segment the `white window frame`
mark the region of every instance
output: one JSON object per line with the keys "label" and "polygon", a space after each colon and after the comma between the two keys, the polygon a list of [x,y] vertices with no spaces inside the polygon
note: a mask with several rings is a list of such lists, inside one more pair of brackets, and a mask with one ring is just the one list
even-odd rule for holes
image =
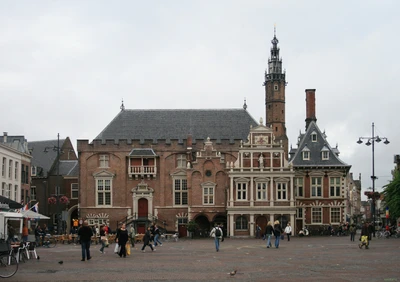
{"label": "white window frame", "polygon": [[18,185],[14,185],[14,191],[13,192],[14,196],[13,200],[18,201],[17,195],[18,193],[18,188],[19,190]]}
{"label": "white window frame", "polygon": [[37,170],[36,166],[31,166],[31,176],[36,176],[37,172]]}
{"label": "white window frame", "polygon": [[[333,223],[341,223],[341,208],[339,207],[331,207],[330,210],[330,222]],[[337,217],[337,221],[335,221],[336,219]]]}
{"label": "white window frame", "polygon": [[6,175],[6,164],[7,160],[4,156],[3,158],[2,161],[2,177],[5,177]]}
{"label": "white window frame", "polygon": [[[113,178],[111,177],[97,177],[96,179],[95,177],[96,185],[96,207],[111,207],[112,205],[112,193],[113,189],[112,186],[113,182]],[[98,203],[101,196],[102,198],[103,203],[102,204]],[[109,203],[107,203],[107,194],[109,194]],[[109,184],[107,187],[107,183]]]}
{"label": "white window frame", "polygon": [[[304,198],[304,177],[295,177],[296,196],[296,197],[300,198]],[[300,192],[301,190],[301,194],[300,196]]]}
{"label": "white window frame", "polygon": [[310,151],[304,151],[302,152],[303,160],[310,160]]}
{"label": "white window frame", "polygon": [[9,163],[8,178],[11,179],[12,179],[13,169],[13,159],[12,161],[10,158]]}
{"label": "white window frame", "polygon": [[[77,183],[71,183],[71,195],[70,199],[78,199],[79,195],[79,184]],[[74,193],[76,193],[76,196],[74,196]]]}
{"label": "white window frame", "polygon": [[12,186],[12,184],[8,184],[7,186],[6,195],[4,195],[8,198],[12,197],[11,196]]}
{"label": "white window frame", "polygon": [[5,196],[6,190],[6,183],[4,182],[2,182],[2,188],[1,195],[4,196]]}
{"label": "white window frame", "polygon": [[188,204],[188,195],[187,182],[187,178],[185,177],[180,177],[177,176],[173,177],[173,206],[187,206]]}
{"label": "white window frame", "polygon": [[178,154],[177,157],[177,168],[186,168],[186,155],[184,154]]}
{"label": "white window frame", "polygon": [[243,231],[248,230],[248,220],[246,216],[242,215],[240,216],[238,216],[235,221],[235,230],[239,230]]}
{"label": "white window frame", "polygon": [[[330,177],[329,180],[329,196],[332,198],[336,198],[341,196],[341,178],[339,177]],[[332,192],[333,189],[333,194]]]}
{"label": "white window frame", "polygon": [[302,219],[304,214],[303,212],[303,208],[297,208],[296,211],[296,218],[301,219]]}
{"label": "white window frame", "polygon": [[247,201],[247,190],[248,182],[243,182],[241,181],[236,183],[236,200],[239,201]]}
{"label": "white window frame", "polygon": [[109,168],[109,155],[107,154],[100,154],[99,157],[99,167],[102,168]]}
{"label": "white window frame", "polygon": [[[310,197],[313,198],[322,198],[323,196],[323,181],[322,177],[318,176],[312,176],[311,179],[311,185],[310,189],[311,189],[310,193]],[[321,183],[314,183],[314,180],[318,180],[319,178],[320,182]],[[318,195],[319,194],[321,195]]]}
{"label": "white window frame", "polygon": [[259,201],[267,201],[268,199],[268,183],[267,181],[264,181],[260,182],[256,182],[256,200]]}
{"label": "white window frame", "polygon": [[288,196],[288,192],[287,185],[289,183],[280,181],[278,182],[276,182],[276,201],[287,201]]}
{"label": "white window frame", "polygon": [[318,133],[314,132],[310,135],[311,137],[311,141],[313,142],[317,142],[317,134]]}
{"label": "white window frame", "polygon": [[31,200],[37,200],[36,194],[37,196],[36,186],[31,186],[30,189],[30,194]]}
{"label": "white window frame", "polygon": [[329,160],[329,151],[322,151],[322,160]]}
{"label": "white window frame", "polygon": [[[314,224],[322,224],[323,214],[323,212],[322,207],[312,207],[311,210],[311,223]],[[315,220],[318,219],[318,216],[320,220],[319,221]]]}
{"label": "white window frame", "polygon": [[203,189],[203,205],[214,205],[215,203],[215,186],[204,186]]}
{"label": "white window frame", "polygon": [[14,177],[15,180],[18,180],[19,172],[18,167],[19,169],[19,162],[15,162]]}
{"label": "white window frame", "polygon": [[279,87],[276,83],[274,86],[274,91],[278,91],[279,89]]}

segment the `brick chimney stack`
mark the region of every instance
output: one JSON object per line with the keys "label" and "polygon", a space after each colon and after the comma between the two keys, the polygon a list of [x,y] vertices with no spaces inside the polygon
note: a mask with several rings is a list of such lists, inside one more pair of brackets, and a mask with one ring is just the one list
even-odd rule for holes
{"label": "brick chimney stack", "polygon": [[305,118],[306,124],[306,130],[307,130],[311,121],[317,121],[316,117],[315,100],[315,93],[316,89],[307,89],[305,90],[306,94],[306,120]]}

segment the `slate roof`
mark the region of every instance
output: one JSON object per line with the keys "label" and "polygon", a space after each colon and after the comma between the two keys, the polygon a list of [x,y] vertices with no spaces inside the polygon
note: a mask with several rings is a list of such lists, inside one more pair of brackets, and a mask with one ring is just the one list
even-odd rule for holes
{"label": "slate roof", "polygon": [[[337,152],[339,151],[335,148],[331,148],[331,147],[326,139],[326,135],[321,132],[315,121],[311,121],[308,128],[305,133],[300,135],[300,141],[297,149],[293,149],[294,154],[289,161],[296,167],[344,167],[350,169],[351,166],[339,159]],[[310,160],[303,160],[303,155],[302,153],[304,149],[306,150],[308,149],[310,153]],[[322,158],[322,150],[329,150],[329,160],[323,160]],[[311,136],[314,132],[317,136],[317,141],[315,142],[312,141]]]}
{"label": "slate roof", "polygon": [[[37,167],[37,175],[41,177],[47,177],[49,172],[57,158],[57,151],[50,149],[47,150],[47,153],[44,151],[46,147],[49,148],[57,147],[57,140],[49,140],[45,141],[37,141],[29,142],[29,149],[32,155],[32,159],[31,164]],[[60,148],[65,140],[66,139],[60,139]]]}
{"label": "slate roof", "polygon": [[2,136],[0,136],[0,143],[12,148],[22,153],[29,154],[29,151],[27,145],[27,141],[24,136],[7,136],[7,142],[4,142],[4,137]]}
{"label": "slate roof", "polygon": [[134,148],[134,150],[133,148],[129,154],[131,156],[143,157],[150,156],[157,156],[153,150],[154,149],[146,149]]}
{"label": "slate roof", "polygon": [[188,133],[192,135],[193,144],[196,139],[206,140],[207,136],[215,140],[246,140],[250,129],[250,125],[257,126],[257,123],[245,109],[176,109],[166,110],[122,110],[106,127],[95,139],[105,140],[109,139],[114,140],[126,139],[127,140],[142,140],[146,139],[157,140],[183,140],[187,139]]}
{"label": "slate roof", "polygon": [[78,177],[79,173],[79,171],[78,160],[61,160],[60,163],[59,174],[64,176],[77,177]]}

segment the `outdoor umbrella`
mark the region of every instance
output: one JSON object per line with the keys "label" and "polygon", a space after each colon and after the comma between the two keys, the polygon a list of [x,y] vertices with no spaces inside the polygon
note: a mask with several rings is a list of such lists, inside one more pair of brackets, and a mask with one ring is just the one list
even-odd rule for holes
{"label": "outdoor umbrella", "polygon": [[27,211],[22,211],[22,214],[24,218],[39,219],[50,219],[50,218],[42,214],[34,212],[35,211],[29,210],[25,210]]}
{"label": "outdoor umbrella", "polygon": [[17,202],[3,196],[0,196],[0,203],[4,204],[8,204],[9,208],[12,209],[19,209],[23,207],[23,205]]}

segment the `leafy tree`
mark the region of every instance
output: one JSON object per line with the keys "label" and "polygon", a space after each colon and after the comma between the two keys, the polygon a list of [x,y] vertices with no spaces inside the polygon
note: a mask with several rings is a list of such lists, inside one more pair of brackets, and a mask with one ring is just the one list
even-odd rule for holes
{"label": "leafy tree", "polygon": [[400,172],[396,171],[393,179],[390,183],[384,186],[384,192],[383,190],[384,198],[384,199],[386,203],[389,208],[390,217],[396,219],[400,217]]}

